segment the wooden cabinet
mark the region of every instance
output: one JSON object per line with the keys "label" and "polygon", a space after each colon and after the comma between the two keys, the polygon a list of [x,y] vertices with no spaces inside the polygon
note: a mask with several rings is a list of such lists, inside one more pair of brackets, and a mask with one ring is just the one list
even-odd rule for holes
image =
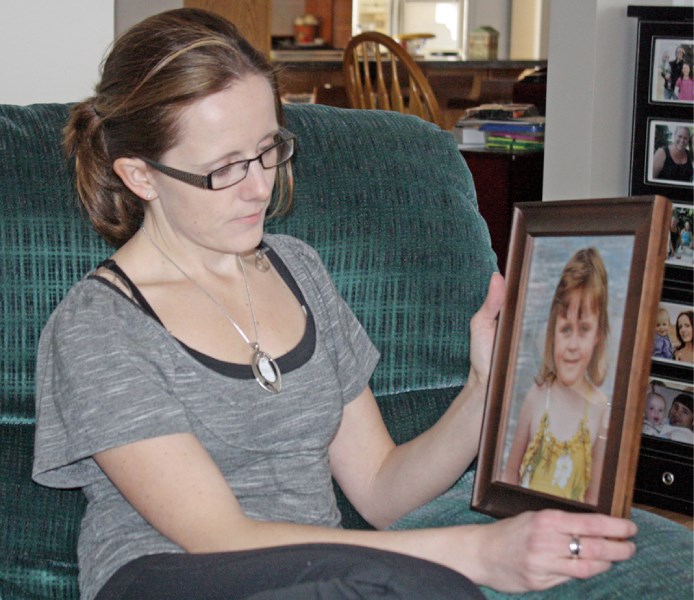
{"label": "wooden cabinet", "polygon": [[475,185],[480,213],[488,224],[493,248],[497,255],[500,272],[505,273],[506,264],[512,220],[513,205],[518,202],[542,201],[542,191],[544,155],[542,151],[527,152],[484,149],[461,149],[463,156],[472,174]]}
{"label": "wooden cabinet", "polygon": [[271,41],[271,0],[184,0],[184,7],[205,9],[223,16],[235,24],[252,45],[266,54],[270,55]]}

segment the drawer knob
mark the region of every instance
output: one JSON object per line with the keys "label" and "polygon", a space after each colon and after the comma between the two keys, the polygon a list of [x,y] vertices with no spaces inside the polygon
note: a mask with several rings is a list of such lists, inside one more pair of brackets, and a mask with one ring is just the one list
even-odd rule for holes
{"label": "drawer knob", "polygon": [[673,484],[675,480],[675,476],[670,472],[667,471],[662,474],[662,481],[665,485],[669,486]]}

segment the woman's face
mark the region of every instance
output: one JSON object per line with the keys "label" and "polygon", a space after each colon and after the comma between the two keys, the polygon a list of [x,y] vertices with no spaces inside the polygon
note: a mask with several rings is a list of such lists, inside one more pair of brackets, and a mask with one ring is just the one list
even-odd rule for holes
{"label": "woman's face", "polygon": [[690,138],[690,134],[688,129],[684,127],[679,127],[675,132],[673,142],[676,147],[681,150],[686,150],[688,147]]}
{"label": "woman's face", "polygon": [[[150,169],[150,176],[154,182],[157,199],[151,205],[151,215],[163,235],[173,236],[178,243],[191,249],[201,247],[217,252],[238,254],[248,252],[255,248],[261,240],[265,214],[271,198],[277,168],[264,170],[259,161],[250,163],[246,178],[229,188],[218,190],[203,190]],[[205,175],[232,162],[254,158],[274,143],[274,137],[278,130],[273,92],[266,79],[256,74],[235,82],[228,88],[197,101],[183,110],[180,116],[179,142],[160,158],[160,163],[188,172]]]}
{"label": "woman's face", "polygon": [[677,320],[677,327],[679,334],[680,339],[685,343],[692,343],[692,324],[690,320],[687,315],[680,315]]}
{"label": "woman's face", "polygon": [[558,381],[568,387],[572,387],[580,392],[584,377],[591,360],[593,352],[599,340],[598,325],[598,314],[593,311],[590,302],[583,301],[581,290],[575,290],[569,296],[569,303],[566,315],[558,314],[554,329],[554,342],[553,355]]}
{"label": "woman's face", "polygon": [[684,78],[688,78],[690,74],[690,68],[689,64],[685,63],[682,66],[682,75]]}

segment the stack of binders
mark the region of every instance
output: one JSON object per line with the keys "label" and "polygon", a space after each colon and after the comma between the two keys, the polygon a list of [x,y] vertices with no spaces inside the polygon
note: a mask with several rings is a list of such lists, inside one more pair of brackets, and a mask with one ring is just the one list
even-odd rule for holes
{"label": "stack of binders", "polygon": [[545,118],[537,115],[537,109],[533,105],[521,104],[496,104],[483,106],[468,109],[465,114],[458,122],[453,132],[461,148],[485,147],[494,149],[521,150],[531,151],[544,149]]}
{"label": "stack of binders", "polygon": [[487,134],[485,146],[489,148],[497,148],[513,150],[542,150],[544,146],[544,132],[545,126],[544,117],[533,117],[526,120],[518,120],[503,122],[491,122],[482,124],[479,128]]}

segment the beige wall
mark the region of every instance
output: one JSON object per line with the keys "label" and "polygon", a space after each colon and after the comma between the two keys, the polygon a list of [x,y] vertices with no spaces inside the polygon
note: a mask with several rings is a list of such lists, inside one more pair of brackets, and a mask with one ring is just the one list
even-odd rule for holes
{"label": "beige wall", "polygon": [[112,40],[114,28],[114,0],[61,0],[58,8],[53,0],[1,0],[0,9],[0,103],[23,104],[74,101],[90,95],[98,76],[98,68],[105,49]]}
{"label": "beige wall", "polygon": [[641,0],[552,0],[550,12],[548,76],[543,200],[574,199],[626,196],[629,188],[631,131],[637,26],[637,20],[626,15],[628,5],[693,6],[693,1]]}

